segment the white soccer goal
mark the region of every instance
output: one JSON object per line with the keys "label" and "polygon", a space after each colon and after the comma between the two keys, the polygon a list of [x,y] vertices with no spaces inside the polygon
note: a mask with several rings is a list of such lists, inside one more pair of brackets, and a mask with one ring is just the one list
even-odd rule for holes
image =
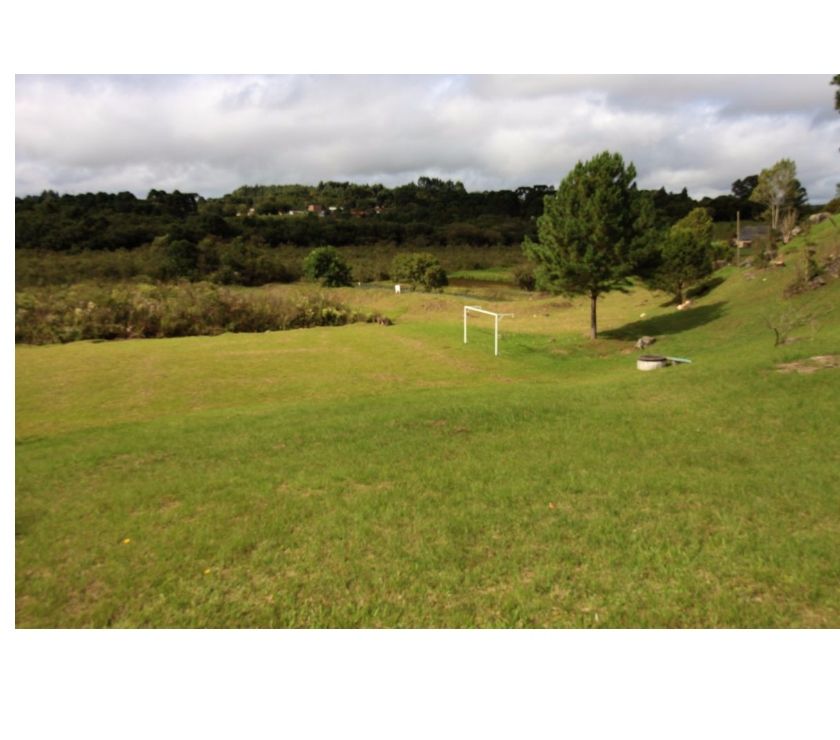
{"label": "white soccer goal", "polygon": [[468,314],[471,312],[487,315],[494,317],[494,355],[499,356],[499,328],[500,322],[503,317],[511,317],[515,315],[511,313],[499,313],[488,311],[476,306],[464,306],[463,323],[464,321],[464,343],[468,343]]}

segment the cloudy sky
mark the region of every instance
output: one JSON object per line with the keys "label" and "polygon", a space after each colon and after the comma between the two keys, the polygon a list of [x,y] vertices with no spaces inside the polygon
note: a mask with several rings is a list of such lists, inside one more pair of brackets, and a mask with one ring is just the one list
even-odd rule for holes
{"label": "cloudy sky", "polygon": [[151,188],[177,189],[216,197],[244,184],[312,183],[327,179],[398,185],[425,175],[461,180],[469,190],[558,183],[575,163],[606,149],[619,152],[637,166],[639,186],[677,191],[686,186],[693,197],[728,193],[734,179],[755,173],[784,157],[793,159],[813,203],[831,199],[840,180],[840,116],[833,108],[834,89],[829,75],[602,75],[182,76],[89,76],[17,75],[15,83],[15,189],[18,196],[52,189],[64,193],[129,190],[143,197]]}

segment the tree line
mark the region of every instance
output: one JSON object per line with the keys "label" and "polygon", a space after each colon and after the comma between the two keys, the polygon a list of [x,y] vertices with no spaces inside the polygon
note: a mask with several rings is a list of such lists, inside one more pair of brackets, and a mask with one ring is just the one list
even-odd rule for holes
{"label": "tree line", "polygon": [[[543,214],[545,197],[556,193],[554,186],[536,185],[508,190],[468,192],[461,182],[422,177],[415,182],[393,188],[346,182],[321,182],[317,186],[289,185],[244,186],[219,198],[203,198],[197,194],[151,190],[144,199],[127,192],[68,195],[50,191],[15,199],[15,248],[73,252],[89,250],[131,250],[152,243],[158,236],[197,244],[206,238],[228,241],[238,238],[262,248],[289,245],[304,247],[386,244],[412,248],[463,246],[515,246],[536,235],[536,219]],[[759,175],[751,175],[733,182],[731,195],[695,200],[686,192],[648,191],[660,222],[672,225],[696,207],[704,207],[714,221],[734,221],[738,210],[745,221],[757,217],[760,209],[749,197]],[[808,196],[800,185],[797,197],[802,208]]]}

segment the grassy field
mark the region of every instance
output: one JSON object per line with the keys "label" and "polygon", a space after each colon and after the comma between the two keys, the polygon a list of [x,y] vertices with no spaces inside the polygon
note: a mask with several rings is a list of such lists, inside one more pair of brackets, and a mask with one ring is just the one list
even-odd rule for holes
{"label": "grassy field", "polygon": [[[840,369],[779,373],[777,365],[840,352],[840,280],[790,300],[780,298],[794,271],[792,255],[788,267],[762,271],[723,269],[723,281],[685,312],[676,312],[666,296],[641,290],[608,296],[599,307],[600,340],[585,340],[589,317],[584,303],[479,283],[466,299],[461,285],[441,294],[395,294],[387,286],[333,291],[341,302],[394,317],[395,326],[359,325],[266,333],[16,348],[16,622],[19,627],[491,627],[840,627]],[[469,345],[462,342],[461,306],[480,298],[484,307],[516,314],[504,323],[500,357],[493,358],[491,324],[472,323]],[[636,370],[633,341],[643,334],[658,336],[655,352],[692,359],[692,363],[644,374]],[[798,316],[790,343],[776,348],[769,326]],[[828,224],[812,233],[823,255],[837,246]]]}

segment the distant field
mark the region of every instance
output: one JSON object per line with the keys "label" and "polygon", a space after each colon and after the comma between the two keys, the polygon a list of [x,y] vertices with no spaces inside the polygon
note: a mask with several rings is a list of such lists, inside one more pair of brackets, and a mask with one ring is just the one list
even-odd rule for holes
{"label": "distant field", "polygon": [[[460,291],[435,294],[349,289],[332,291],[341,302],[394,317],[395,326],[359,325],[278,332],[16,348],[16,622],[18,627],[474,627],[840,627],[840,447],[840,369],[780,373],[776,364],[840,353],[840,280],[786,302],[780,296],[795,271],[793,254],[787,267],[762,272],[725,268],[721,282],[685,312],[676,312],[665,295],[641,290],[608,296],[599,307],[600,340],[585,340],[589,317],[583,302],[507,289],[485,293],[484,307],[516,314],[502,325],[501,357],[493,358],[490,323],[473,322],[468,345],[462,343]],[[645,333],[659,338],[654,351],[692,359],[692,364],[646,373],[636,371],[633,341]],[[769,325],[786,314],[803,317],[789,335],[798,341],[777,348]],[[811,234],[823,255],[840,246],[829,225]]]}
{"label": "distant field", "polygon": [[513,278],[511,270],[506,268],[489,268],[478,270],[460,270],[453,272],[449,275],[450,279],[455,281],[462,280],[490,282],[512,282]]}

